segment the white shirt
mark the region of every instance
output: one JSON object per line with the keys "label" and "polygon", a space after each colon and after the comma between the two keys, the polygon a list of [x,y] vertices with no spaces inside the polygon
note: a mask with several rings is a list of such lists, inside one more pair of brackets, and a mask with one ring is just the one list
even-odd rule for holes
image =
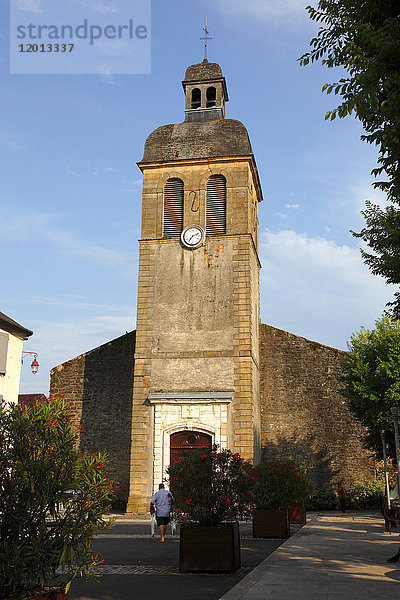
{"label": "white shirt", "polygon": [[167,490],[162,488],[154,494],[150,502],[156,506],[156,515],[162,517],[166,517],[170,515],[171,502],[173,501],[173,497],[171,493]]}

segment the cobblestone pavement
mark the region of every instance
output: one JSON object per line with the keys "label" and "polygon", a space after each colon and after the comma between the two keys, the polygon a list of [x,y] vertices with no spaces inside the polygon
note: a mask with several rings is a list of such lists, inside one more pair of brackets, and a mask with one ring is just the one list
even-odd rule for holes
{"label": "cobblestone pavement", "polygon": [[[95,569],[100,576],[109,575],[178,575],[184,577],[187,575],[180,572],[178,567],[168,566],[133,565],[101,565]],[[237,576],[243,576],[251,571],[251,567],[241,567],[236,573]]]}
{"label": "cobblestone pavement", "polygon": [[159,544],[159,536],[151,537],[149,523],[139,523],[126,519],[117,521],[113,528],[100,533],[93,542],[93,550],[103,555],[104,563],[95,568],[101,577],[97,580],[74,580],[69,591],[69,600],[133,600],[137,598],[141,600],[151,600],[159,598],[163,600],[217,600],[244,577],[269,554],[282,544],[283,540],[264,540],[251,538],[251,523],[240,523],[241,541],[242,567],[234,574],[180,574],[179,569],[179,531],[175,536],[167,535],[167,543]]}

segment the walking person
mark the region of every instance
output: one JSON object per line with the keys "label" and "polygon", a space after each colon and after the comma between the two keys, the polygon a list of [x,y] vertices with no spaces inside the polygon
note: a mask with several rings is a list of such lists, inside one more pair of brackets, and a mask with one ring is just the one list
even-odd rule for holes
{"label": "walking person", "polygon": [[174,499],[171,493],[165,489],[164,484],[160,482],[159,489],[153,496],[150,502],[150,513],[153,514],[155,510],[157,524],[160,530],[160,542],[165,542],[165,535],[168,523],[169,523],[170,519],[171,506]]}

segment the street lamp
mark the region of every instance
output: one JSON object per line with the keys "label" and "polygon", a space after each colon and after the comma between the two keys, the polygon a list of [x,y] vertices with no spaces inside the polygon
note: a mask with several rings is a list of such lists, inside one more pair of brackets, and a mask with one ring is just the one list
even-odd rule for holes
{"label": "street lamp", "polygon": [[39,355],[35,352],[27,351],[23,351],[22,354],[22,365],[24,358],[28,355],[32,355],[34,356],[34,360],[31,364],[31,368],[32,374],[37,374],[39,368],[39,364],[37,360],[38,356]]}
{"label": "street lamp", "polygon": [[382,445],[384,464],[385,481],[385,485],[387,501],[387,507],[389,510],[391,506],[390,497],[389,483],[387,465],[386,441],[385,436],[385,430],[381,430],[380,434],[381,434]]}
{"label": "street lamp", "polygon": [[396,458],[397,466],[397,470],[398,492],[400,498],[400,476],[399,453],[399,435],[398,422],[399,410],[398,406],[392,406],[390,409],[391,414],[394,426],[395,440]]}

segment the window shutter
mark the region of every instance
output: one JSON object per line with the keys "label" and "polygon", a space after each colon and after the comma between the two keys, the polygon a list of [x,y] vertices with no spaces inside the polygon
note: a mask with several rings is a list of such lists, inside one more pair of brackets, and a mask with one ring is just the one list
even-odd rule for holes
{"label": "window shutter", "polygon": [[167,181],[164,187],[164,216],[163,233],[164,237],[179,237],[183,228],[183,211],[184,189],[183,181],[178,178],[172,178]]}
{"label": "window shutter", "polygon": [[6,333],[0,332],[0,375],[6,375],[7,360],[7,356],[9,339],[9,335]]}
{"label": "window shutter", "polygon": [[207,184],[206,217],[206,233],[210,235],[226,234],[226,178],[222,175],[213,175],[208,179]]}

